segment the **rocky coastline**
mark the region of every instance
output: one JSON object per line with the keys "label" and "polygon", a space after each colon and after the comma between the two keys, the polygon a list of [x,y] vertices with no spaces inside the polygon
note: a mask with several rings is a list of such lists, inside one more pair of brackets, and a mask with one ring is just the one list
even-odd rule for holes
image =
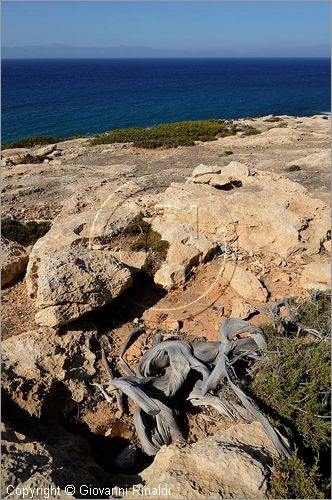
{"label": "rocky coastline", "polygon": [[[135,484],[157,489],[160,481],[171,487],[170,498],[266,498],[277,450],[261,424],[245,411],[234,420],[210,410],[188,411],[184,443],[175,441],[161,448],[154,459],[144,454],[133,423],[135,404],[128,398],[123,414],[114,400],[108,403],[94,385],[106,381],[103,352],[116,376],[124,375],[119,359],[127,334],[140,325],[145,332],[128,350],[126,359],[135,367],[160,331],[164,339],[217,342],[219,325],[233,317],[258,326],[273,322],[272,306],[287,297],[305,301],[314,293],[330,293],[330,117],[316,115],[311,117],[271,116],[233,121],[239,132],[210,141],[196,141],[195,146],[148,150],[129,143],[92,144],[88,137],[28,148],[2,150],[2,216],[9,228],[33,221],[50,225],[44,235],[31,244],[21,244],[3,234],[2,286],[3,290],[3,333],[4,459],[3,498],[8,484],[32,486],[38,483],[59,487],[62,495],[66,484],[101,487],[126,487],[130,498]],[[241,127],[254,126],[260,133],[250,135],[241,132]]]}

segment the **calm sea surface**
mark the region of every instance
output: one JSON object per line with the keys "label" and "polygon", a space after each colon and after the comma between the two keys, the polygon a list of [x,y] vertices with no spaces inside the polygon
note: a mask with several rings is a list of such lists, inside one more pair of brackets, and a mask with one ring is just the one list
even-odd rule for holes
{"label": "calm sea surface", "polygon": [[330,112],[330,59],[216,59],[110,60],[2,60],[2,141],[6,142],[32,135],[52,135],[63,137],[78,134],[91,134],[121,127],[138,126],[151,126],[155,124],[194,119],[221,118],[234,118],[272,114],[286,114],[302,116]]}

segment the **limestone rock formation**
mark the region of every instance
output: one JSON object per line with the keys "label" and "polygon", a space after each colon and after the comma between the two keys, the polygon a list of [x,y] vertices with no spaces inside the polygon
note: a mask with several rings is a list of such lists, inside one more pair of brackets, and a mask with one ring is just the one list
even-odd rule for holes
{"label": "limestone rock formation", "polygon": [[3,375],[2,386],[4,393],[10,394],[14,401],[31,415],[39,416],[45,406],[49,404],[55,393],[63,391],[69,395],[69,400],[78,402],[83,400],[87,393],[86,383],[95,372],[95,356],[90,349],[90,342],[96,334],[95,328],[87,323],[85,329],[72,329],[59,335],[53,328],[41,328],[8,338],[2,342]]}
{"label": "limestone rock formation", "polygon": [[21,245],[15,242],[6,239],[2,239],[1,243],[2,249],[1,276],[1,287],[9,285],[25,272],[28,262],[29,257],[27,252],[25,248]]}
{"label": "limestone rock formation", "polygon": [[[80,317],[85,313],[101,307],[117,297],[132,284],[131,272],[113,256],[108,252],[104,252],[102,248],[98,250],[90,245],[89,230],[86,226],[84,215],[80,214],[65,220],[60,220],[54,224],[49,233],[39,240],[35,245],[31,253],[27,270],[27,287],[30,297],[34,299],[37,310],[36,317],[37,324],[52,327],[66,324]],[[95,213],[89,215],[93,221]]]}
{"label": "limestone rock formation", "polygon": [[[153,228],[161,234],[163,239],[168,241],[170,245],[166,261],[155,277],[157,283],[168,288],[182,282],[191,265],[199,259],[199,251],[193,253],[193,248],[199,249],[203,240],[206,252],[214,253],[212,249],[230,247],[248,252],[263,253],[287,258],[296,253],[311,255],[318,254],[329,230],[329,210],[327,205],[319,199],[312,198],[302,185],[275,174],[260,171],[250,172],[248,167],[237,162],[232,162],[227,166],[220,169],[220,173],[207,173],[195,176],[184,184],[174,182],[165,191],[164,203],[160,205],[162,213],[153,220]],[[203,171],[201,165],[199,173]],[[243,298],[250,298],[244,294]]]}
{"label": "limestone rock formation", "polygon": [[269,466],[275,453],[274,446],[259,423],[254,422],[249,424],[236,424],[231,426],[226,430],[218,431],[214,436],[208,437],[192,445],[180,446],[175,444],[168,447],[164,447],[158,452],[152,465],[141,473],[147,487],[156,487],[160,484],[169,485],[172,497],[177,499],[200,498],[264,498],[266,493],[269,474]]}
{"label": "limestone rock formation", "polygon": [[56,152],[57,144],[53,144],[40,147],[31,149],[33,150],[23,149],[18,149],[18,154],[12,154],[13,150],[9,150],[9,154],[5,153],[3,156],[4,167],[6,165],[11,165],[15,166],[23,164],[37,163],[41,162],[46,159],[50,160],[54,158],[55,156],[60,154],[60,152]]}

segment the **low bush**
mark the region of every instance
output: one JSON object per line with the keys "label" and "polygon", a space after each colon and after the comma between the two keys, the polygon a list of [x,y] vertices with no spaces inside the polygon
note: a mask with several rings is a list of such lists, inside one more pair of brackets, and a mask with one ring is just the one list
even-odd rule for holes
{"label": "low bush", "polygon": [[57,143],[59,139],[52,136],[30,136],[32,137],[23,138],[6,144],[2,144],[2,149],[24,148],[28,148],[36,146],[40,146]]}
{"label": "low bush", "polygon": [[277,116],[273,116],[270,118],[268,118],[263,121],[273,123],[277,122],[281,122],[283,120],[279,117]]}
{"label": "low bush", "polygon": [[46,157],[40,156],[36,156],[29,154],[28,153],[25,157],[25,163],[28,164],[38,164],[43,162],[45,158]]}
{"label": "low bush", "polygon": [[46,234],[49,230],[52,225],[48,222],[41,222],[31,221],[24,223],[14,220],[8,218],[4,218],[1,223],[1,228],[2,236],[7,239],[18,243],[24,246],[32,245],[40,238]]}
{"label": "low bush", "polygon": [[103,134],[95,136],[91,140],[92,145],[115,143],[132,143],[136,147],[152,149],[161,148],[171,148],[181,146],[190,146],[194,145],[196,141],[208,141],[215,140],[219,137],[225,137],[234,133],[226,121],[216,120],[189,121],[170,124],[164,124],[151,128],[135,128],[117,129],[107,134]]}
{"label": "low bush", "polygon": [[[268,341],[266,358],[255,363],[254,375],[249,381],[248,391],[254,402],[270,419],[281,432],[289,437],[298,450],[298,454],[294,454],[290,460],[276,460],[276,473],[271,480],[271,498],[330,498],[328,481],[329,473],[326,463],[330,455],[331,354],[329,341],[320,341],[312,334],[297,334],[297,329],[290,330],[289,334],[282,334],[272,325],[262,326]],[[298,322],[320,332],[330,338],[330,293],[314,293],[309,300],[299,305],[293,300],[292,308]]]}
{"label": "low bush", "polygon": [[129,236],[133,238],[130,247],[131,250],[136,252],[141,251],[146,252],[147,256],[142,270],[152,277],[160,267],[162,263],[166,258],[169,245],[167,241],[163,240],[158,232],[152,229],[151,224],[144,220],[143,214],[138,214],[127,226],[124,231],[122,236]]}
{"label": "low bush", "polygon": [[258,129],[254,127],[249,126],[243,133],[244,136],[248,136],[257,135],[261,133],[262,132]]}
{"label": "low bush", "polygon": [[290,459],[285,459],[277,458],[275,461],[276,470],[272,476],[268,496],[273,499],[278,499],[282,498],[291,499],[319,499],[326,498],[326,494],[320,486],[322,479],[317,463],[309,467],[294,453]]}
{"label": "low bush", "polygon": [[300,166],[296,164],[289,166],[288,169],[289,172],[294,172],[302,170]]}
{"label": "low bush", "polygon": [[233,155],[233,151],[229,150],[225,150],[227,151],[224,151],[224,155],[227,156]]}

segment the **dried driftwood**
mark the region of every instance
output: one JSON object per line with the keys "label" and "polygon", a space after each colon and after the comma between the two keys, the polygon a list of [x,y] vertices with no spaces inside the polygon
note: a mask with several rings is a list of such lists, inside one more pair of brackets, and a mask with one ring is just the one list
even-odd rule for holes
{"label": "dried driftwood", "polygon": [[241,403],[262,425],[273,441],[280,455],[290,457],[290,450],[268,420],[254,405],[250,399],[237,384],[234,368],[238,360],[249,361],[260,356],[267,343],[261,328],[239,319],[226,319],[219,328],[220,342],[190,342],[186,340],[163,340],[162,335],[158,332],[151,348],[147,350],[140,359],[135,372],[124,360],[125,352],[143,328],[139,327],[130,333],[120,353],[121,366],[127,375],[115,379],[105,363],[110,380],[105,384],[97,384],[105,396],[110,397],[103,389],[103,385],[111,385],[115,391],[119,405],[119,394],[124,393],[136,403],[138,408],[134,415],[134,422],[137,433],[143,448],[148,455],[155,455],[161,446],[183,438],[177,422],[177,409],[187,401],[194,406],[211,406],[221,414],[234,418],[238,415],[238,404],[221,398],[220,389],[227,384]]}

